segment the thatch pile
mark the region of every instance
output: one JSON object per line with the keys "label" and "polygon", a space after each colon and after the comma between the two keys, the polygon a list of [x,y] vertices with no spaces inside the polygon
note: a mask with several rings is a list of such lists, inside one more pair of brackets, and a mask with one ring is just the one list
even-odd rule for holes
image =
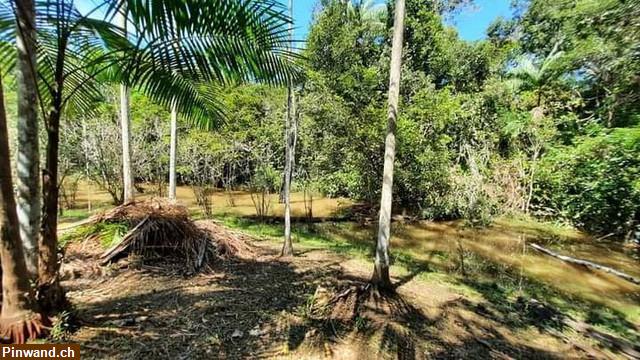
{"label": "thatch pile", "polygon": [[194,223],[189,217],[187,208],[162,199],[152,199],[124,204],[92,218],[93,223],[111,223],[126,224],[130,230],[115,244],[100,256],[100,263],[104,265],[114,262],[129,255],[138,255],[143,261],[176,265],[190,273],[196,272],[200,270],[216,258],[239,254],[244,255],[253,253],[250,246],[243,239],[223,228],[208,221]]}
{"label": "thatch pile", "polygon": [[252,246],[249,237],[243,234],[231,231],[228,229],[209,220],[201,220],[196,222],[197,227],[208,234],[214,241],[216,245],[216,253],[219,257],[226,258],[234,257],[245,258],[252,258],[256,256],[255,248]]}
{"label": "thatch pile", "polygon": [[186,207],[173,203],[168,200],[160,198],[153,198],[148,200],[131,202],[126,204],[121,205],[100,214],[95,215],[91,218],[91,222],[95,223],[102,222],[109,222],[126,223],[132,227],[136,225],[146,217],[164,217],[188,219],[188,210]]}

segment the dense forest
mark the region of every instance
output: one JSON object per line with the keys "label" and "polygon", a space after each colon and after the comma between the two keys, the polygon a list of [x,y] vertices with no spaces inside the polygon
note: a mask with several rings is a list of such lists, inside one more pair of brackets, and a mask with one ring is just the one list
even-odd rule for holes
{"label": "dense forest", "polygon": [[640,3],[636,0],[512,0],[509,17],[495,17],[481,40],[469,41],[458,35],[456,20],[480,6],[475,0],[317,0],[305,38],[294,38],[296,1],[257,0],[105,1],[90,5],[78,0],[0,2],[0,108],[2,308],[0,334],[7,344],[45,338],[48,343],[80,343],[83,357],[94,358],[567,358],[640,358],[640,68]]}

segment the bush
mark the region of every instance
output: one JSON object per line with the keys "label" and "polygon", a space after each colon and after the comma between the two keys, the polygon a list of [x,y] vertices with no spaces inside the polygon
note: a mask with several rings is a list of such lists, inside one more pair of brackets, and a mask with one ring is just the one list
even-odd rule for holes
{"label": "bush", "polygon": [[280,189],[282,182],[282,174],[269,165],[261,164],[256,169],[250,182],[249,187],[251,194],[251,198],[255,208],[257,216],[262,220],[268,215],[272,207],[271,194],[278,191]]}
{"label": "bush", "polygon": [[557,214],[569,220],[575,225],[589,231],[604,234],[612,233],[622,235],[628,232],[638,221],[640,210],[640,128],[620,128],[613,131],[579,139],[575,146],[560,147],[553,150],[541,162],[540,181],[536,187],[535,199],[537,207],[546,207],[556,210]]}

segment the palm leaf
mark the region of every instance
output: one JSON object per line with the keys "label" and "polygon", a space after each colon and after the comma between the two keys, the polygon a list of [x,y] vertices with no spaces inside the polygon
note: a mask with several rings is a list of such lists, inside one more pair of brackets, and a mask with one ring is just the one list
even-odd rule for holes
{"label": "palm leaf", "polygon": [[[274,85],[289,84],[301,78],[300,54],[289,47],[287,30],[290,20],[283,6],[273,0],[193,0],[171,1],[135,0],[118,1],[107,0],[96,5],[94,14],[105,14],[102,19],[80,14],[73,0],[43,0],[36,2],[37,51],[40,99],[47,108],[57,96],[62,99],[62,106],[70,106],[79,111],[88,111],[100,96],[100,82],[122,83],[139,88],[157,102],[167,105],[175,103],[181,113],[200,125],[214,126],[217,120],[223,119],[222,105],[217,100],[220,86],[242,82],[259,82]],[[15,14],[11,7],[3,3],[0,7],[0,71],[10,72],[15,65]],[[125,5],[128,10],[130,35],[112,22],[113,18]]]}

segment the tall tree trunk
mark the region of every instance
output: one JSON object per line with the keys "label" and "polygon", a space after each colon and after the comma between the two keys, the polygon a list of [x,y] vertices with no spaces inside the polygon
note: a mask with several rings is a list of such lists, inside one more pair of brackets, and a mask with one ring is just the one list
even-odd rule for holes
{"label": "tall tree trunk", "polygon": [[[281,256],[289,256],[293,255],[293,250],[291,236],[291,209],[290,192],[293,170],[295,162],[294,154],[296,130],[295,121],[296,112],[295,91],[292,84],[290,84],[287,93],[287,109],[285,121],[285,171],[283,191],[285,207],[284,216],[284,241],[281,253]],[[293,28],[291,22],[289,25],[290,46],[292,49],[293,37]],[[289,10],[291,18],[293,18],[293,0],[289,0]]]}
{"label": "tall tree trunk", "polygon": [[42,332],[43,318],[37,311],[37,304],[33,296],[33,289],[31,288],[21,242],[12,182],[6,113],[1,78],[0,81],[0,256],[2,264],[2,307],[0,315],[0,336],[5,337],[16,343],[22,343],[27,339],[37,338]]}
{"label": "tall tree trunk", "polygon": [[288,90],[288,105],[285,130],[285,174],[283,191],[285,203],[284,221],[285,225],[284,234],[284,241],[281,256],[288,256],[293,255],[293,251],[291,235],[291,184],[293,176],[293,170],[295,166],[295,148],[297,140],[297,107],[295,91],[291,86]]}
{"label": "tall tree trunk", "polygon": [[379,219],[379,224],[374,271],[371,282],[380,289],[388,290],[392,289],[389,273],[389,250],[391,223],[393,179],[395,151],[395,133],[398,110],[398,104],[401,70],[404,24],[405,0],[397,0],[395,4],[395,13],[390,72],[390,80],[388,98],[388,123],[385,144],[384,167]]}
{"label": "tall tree trunk", "polygon": [[60,123],[62,107],[62,95],[64,84],[64,61],[67,43],[67,39],[63,37],[60,40],[54,77],[55,87],[51,92],[52,102],[45,122],[47,137],[45,164],[42,183],[43,199],[42,219],[39,242],[39,261],[38,298],[39,304],[43,311],[48,312],[59,310],[66,306],[66,299],[58,277],[59,264],[57,257],[57,238],[58,204],[59,187],[58,180],[58,164],[60,133]]}
{"label": "tall tree trunk", "polygon": [[169,176],[169,199],[176,201],[176,169],[177,147],[177,120],[178,116],[176,107],[175,103],[172,103],[171,108],[171,118],[170,141],[170,153]]}
{"label": "tall tree trunk", "polygon": [[38,275],[38,255],[37,251],[41,212],[38,122],[36,107],[37,101],[36,62],[35,33],[35,8],[33,0],[23,0],[16,3],[18,64],[18,69],[16,78],[18,93],[18,117],[17,126],[18,138],[17,161],[18,217],[20,224],[20,236],[22,240],[27,271],[30,279],[35,283]]}
{"label": "tall tree trunk", "polygon": [[539,155],[541,151],[541,145],[536,145],[535,147],[533,156],[531,161],[529,178],[528,191],[527,197],[524,209],[525,214],[529,214],[531,201],[532,201],[534,187],[534,183],[537,166],[537,162]]}
{"label": "tall tree trunk", "polygon": [[[120,115],[121,125],[122,147],[123,184],[124,192],[124,204],[134,200],[134,182],[131,163],[131,152],[130,141],[131,137],[130,126],[129,105],[130,91],[126,85],[122,84],[120,86]],[[127,13],[126,8],[123,7],[120,11],[118,17],[119,25],[123,28],[126,34],[127,22]]]}
{"label": "tall tree trunk", "polygon": [[42,219],[39,248],[39,302],[44,311],[50,312],[62,308],[65,303],[65,297],[59,282],[58,272],[59,266],[57,255],[57,232],[59,187],[58,180],[58,160],[59,148],[60,108],[55,106],[48,116],[47,127],[47,143],[45,165],[43,172],[43,202]]}

